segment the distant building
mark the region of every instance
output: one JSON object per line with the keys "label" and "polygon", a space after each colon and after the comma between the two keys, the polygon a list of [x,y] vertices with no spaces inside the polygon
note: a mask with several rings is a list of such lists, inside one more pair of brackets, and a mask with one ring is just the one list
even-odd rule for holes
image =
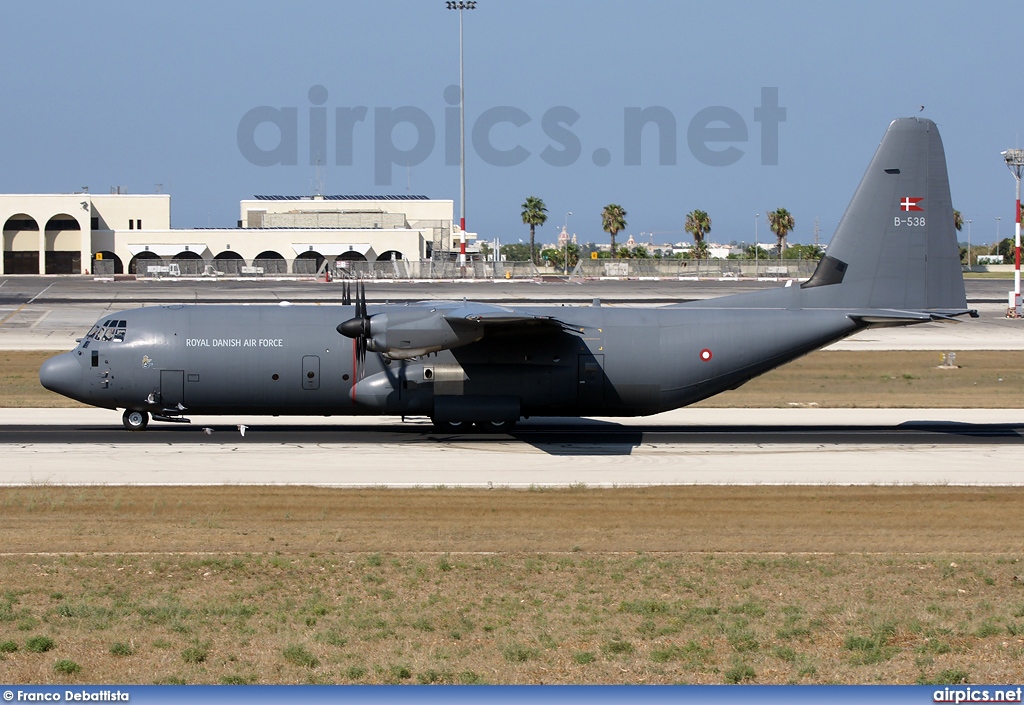
{"label": "distant building", "polygon": [[[319,196],[309,197],[259,196],[241,201],[238,228],[171,228],[169,194],[140,195],[75,193],[42,195],[26,194],[0,195],[0,221],[3,225],[3,257],[0,274],[78,274],[90,272],[135,273],[143,260],[213,262],[217,270],[234,273],[255,263],[272,272],[314,273],[323,266],[349,261],[426,259],[436,250],[444,252],[458,251],[458,230],[453,225],[453,201],[414,196]],[[475,234],[467,233],[467,239],[475,241]]]}

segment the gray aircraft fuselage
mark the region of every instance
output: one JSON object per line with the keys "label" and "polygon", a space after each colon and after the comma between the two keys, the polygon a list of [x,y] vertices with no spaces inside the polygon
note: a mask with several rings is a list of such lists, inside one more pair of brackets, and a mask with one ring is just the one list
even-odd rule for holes
{"label": "gray aircraft fuselage", "polygon": [[[567,325],[554,333],[546,328],[498,330],[469,345],[403,361],[368,352],[363,377],[359,380],[354,340],[339,335],[335,326],[353,316],[352,306],[207,306],[185,305],[144,308],[112,314],[104,320],[125,321],[123,341],[87,338],[74,351],[62,357],[61,388],[56,391],[94,406],[174,413],[180,403],[188,414],[381,414],[434,416],[434,396],[516,398],[521,416],[643,415],[680,407],[734,387],[759,374],[857,330],[859,326],[840,311],[773,310],[704,308],[522,307],[514,310],[558,319]],[[743,296],[784,301],[792,288]],[[370,314],[403,307],[369,307]]]}
{"label": "gray aircraft fuselage", "polygon": [[436,424],[511,424],[523,416],[645,415],[681,407],[735,387],[760,374],[864,328],[947,320],[967,312],[942,142],[932,121],[907,117],[891,124],[811,280],[770,290],[655,308],[526,306],[506,307],[470,302],[441,301],[366,307],[364,295],[353,305],[179,305],[128,310],[104,317],[74,350],[46,361],[39,374],[44,387],[94,406],[124,409],[126,427],[143,428],[150,414],[168,422],[195,414],[340,415],[381,414],[430,416]]}

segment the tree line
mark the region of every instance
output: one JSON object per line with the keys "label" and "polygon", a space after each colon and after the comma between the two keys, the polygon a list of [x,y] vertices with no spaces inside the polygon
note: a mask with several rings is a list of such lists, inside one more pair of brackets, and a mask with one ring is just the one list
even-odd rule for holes
{"label": "tree line", "polygon": [[[546,253],[555,251],[550,249],[538,254],[536,243],[536,228],[544,225],[548,218],[546,206],[541,198],[528,196],[522,206],[522,222],[530,227],[530,237],[529,246],[525,253],[512,244],[501,248],[507,259],[539,263]],[[602,229],[609,234],[611,246],[609,256],[613,258],[640,258],[651,256],[643,245],[631,249],[616,247],[616,235],[625,229],[627,212],[621,205],[612,203],[605,206],[601,213]],[[705,237],[711,232],[712,220],[706,211],[695,209],[686,215],[684,229],[694,237],[693,259],[707,259],[709,247]],[[795,218],[786,208],[779,208],[768,214],[769,225],[777,240],[779,259],[785,257],[787,235],[795,229]],[[564,249],[573,248],[576,261],[580,254],[579,246],[571,243]],[[576,266],[571,254],[567,265]],[[552,261],[553,256],[547,256],[547,261]],[[816,246],[817,257],[821,252]],[[556,257],[564,258],[564,254]]]}

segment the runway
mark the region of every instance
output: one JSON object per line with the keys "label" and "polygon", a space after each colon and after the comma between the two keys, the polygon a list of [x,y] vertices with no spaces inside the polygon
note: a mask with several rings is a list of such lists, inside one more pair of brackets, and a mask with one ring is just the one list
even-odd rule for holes
{"label": "runway", "polygon": [[6,460],[2,484],[119,484],[142,485],[286,484],[359,487],[462,486],[518,487],[583,485],[600,487],[679,484],[901,485],[905,484],[1020,485],[1019,458],[1024,446],[1024,410],[686,409],[643,419],[527,420],[511,434],[438,434],[426,420],[309,418],[281,419],[254,417],[196,419],[191,426],[153,424],[143,434],[123,431],[116,411],[80,410],[0,410],[0,439]]}

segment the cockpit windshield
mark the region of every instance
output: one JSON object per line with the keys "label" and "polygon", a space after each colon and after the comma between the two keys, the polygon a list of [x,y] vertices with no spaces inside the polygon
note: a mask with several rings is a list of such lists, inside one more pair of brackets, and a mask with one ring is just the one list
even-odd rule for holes
{"label": "cockpit windshield", "polygon": [[90,340],[106,342],[123,342],[126,334],[127,325],[127,321],[115,319],[105,320],[102,324],[94,325],[86,335],[86,343]]}

